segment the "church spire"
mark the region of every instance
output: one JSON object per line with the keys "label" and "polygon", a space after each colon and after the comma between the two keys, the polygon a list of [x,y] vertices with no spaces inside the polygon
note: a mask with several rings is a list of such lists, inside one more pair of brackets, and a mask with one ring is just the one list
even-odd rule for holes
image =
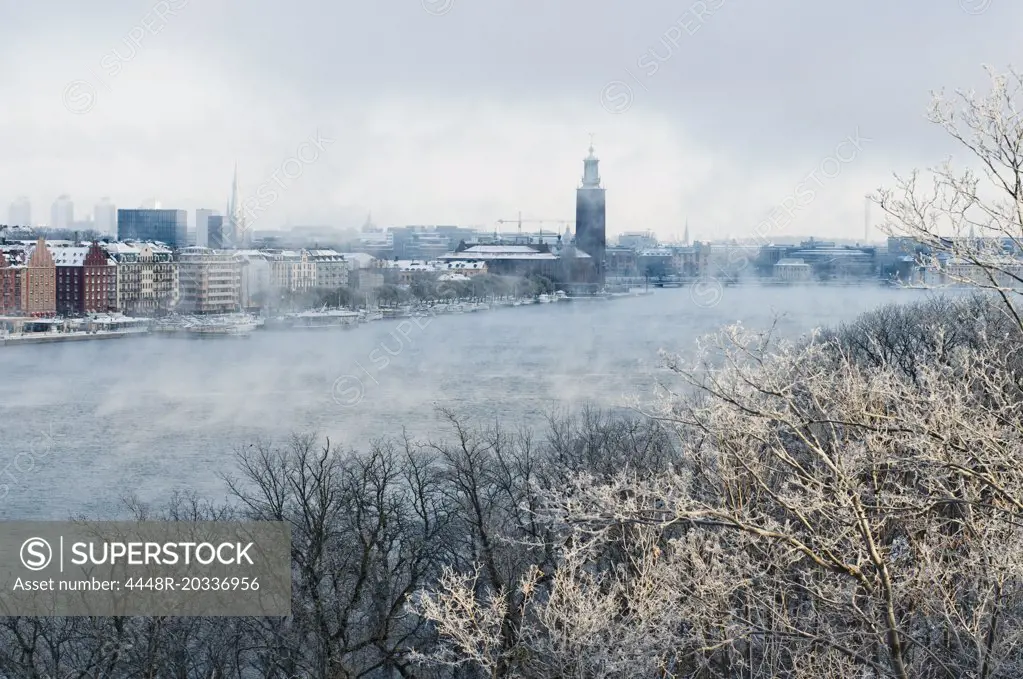
{"label": "church spire", "polygon": [[688,218],[686,218],[685,228],[684,235],[684,242],[683,244],[687,246],[690,245],[690,234],[689,229]]}

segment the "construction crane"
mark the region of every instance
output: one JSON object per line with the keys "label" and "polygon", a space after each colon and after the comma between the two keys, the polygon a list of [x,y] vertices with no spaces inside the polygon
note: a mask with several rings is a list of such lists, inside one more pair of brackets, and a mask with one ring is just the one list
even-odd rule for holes
{"label": "construction crane", "polygon": [[[522,235],[522,223],[556,223],[564,225],[574,224],[575,221],[546,219],[522,219],[522,213],[520,212],[517,220],[497,220],[497,223],[501,225],[512,223],[517,224],[518,234]],[[541,236],[542,234],[542,226],[541,228]]]}

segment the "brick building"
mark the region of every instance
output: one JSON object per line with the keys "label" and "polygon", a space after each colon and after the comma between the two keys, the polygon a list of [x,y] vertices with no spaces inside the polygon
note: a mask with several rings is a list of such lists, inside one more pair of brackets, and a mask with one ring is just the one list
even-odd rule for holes
{"label": "brick building", "polygon": [[21,300],[20,287],[22,272],[22,267],[16,265],[0,250],[0,315],[15,314],[19,312],[21,307]]}
{"label": "brick building", "polygon": [[105,313],[117,310],[117,275],[116,264],[96,242],[87,247],[83,246],[54,248],[52,252],[55,265],[56,287],[56,311],[60,316],[77,316],[92,313]]}
{"label": "brick building", "polygon": [[37,317],[53,316],[56,312],[56,269],[53,257],[43,237],[39,237],[36,243],[27,250],[25,266],[22,270],[21,283],[21,309],[24,314]]}

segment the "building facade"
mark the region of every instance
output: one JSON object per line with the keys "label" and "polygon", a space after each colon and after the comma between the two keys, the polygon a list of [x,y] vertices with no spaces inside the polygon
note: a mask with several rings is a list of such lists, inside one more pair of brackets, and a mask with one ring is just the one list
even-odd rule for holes
{"label": "building facade", "polygon": [[47,317],[56,315],[56,270],[53,257],[43,238],[39,238],[34,246],[26,250],[26,261],[22,273],[20,286],[21,296],[21,310],[24,314],[36,317]]}
{"label": "building facade", "polygon": [[317,287],[317,275],[316,264],[308,251],[284,250],[278,250],[269,252],[271,285],[281,291],[298,292],[308,291]]}
{"label": "building facade", "polygon": [[150,243],[110,243],[104,247],[117,266],[117,309],[125,314],[142,316],[157,315],[176,307],[178,294],[178,269],[171,250],[166,246]]}
{"label": "building facade", "polygon": [[309,257],[315,267],[316,287],[323,289],[337,290],[348,285],[348,263],[341,254],[333,250],[310,250]]}
{"label": "building facade", "polygon": [[86,247],[67,247],[53,248],[51,252],[55,263],[56,299],[56,311],[60,316],[77,316],[92,313],[109,313],[117,310],[117,269],[115,261],[108,256],[107,252],[95,242]]}
{"label": "building facade", "polygon": [[157,209],[121,209],[117,211],[118,217],[118,239],[122,241],[153,241],[163,243],[174,249],[187,248],[187,212],[183,210]]}
{"label": "building facade", "polygon": [[272,292],[270,264],[268,257],[265,253],[253,250],[244,250],[235,252],[236,257],[240,263],[240,303],[242,308],[249,311],[255,311],[268,306],[273,297]]}
{"label": "building facade", "polygon": [[197,246],[178,250],[177,257],[179,289],[178,309],[185,313],[205,314],[214,313],[229,313],[237,311],[240,307],[241,263],[234,253],[214,250]]}
{"label": "building facade", "polygon": [[225,218],[221,215],[214,215],[212,214],[207,216],[206,223],[206,244],[202,246],[214,249],[222,249],[225,244]]}
{"label": "building facade", "polygon": [[15,264],[0,250],[0,315],[14,315],[21,311],[21,299],[20,286],[22,274],[22,267]]}

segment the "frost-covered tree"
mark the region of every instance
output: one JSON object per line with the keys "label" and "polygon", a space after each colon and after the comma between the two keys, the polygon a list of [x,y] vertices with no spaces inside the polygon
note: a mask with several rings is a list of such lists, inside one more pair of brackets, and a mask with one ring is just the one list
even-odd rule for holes
{"label": "frost-covered tree", "polygon": [[[536,512],[559,538],[554,567],[536,567],[495,589],[474,571],[447,571],[436,588],[417,599],[417,611],[433,622],[445,645],[423,657],[439,664],[473,666],[492,677],[935,677],[1011,677],[1023,675],[1023,474],[1019,462],[1023,449],[1020,332],[976,322],[964,328],[964,314],[985,301],[958,300],[936,317],[926,306],[916,309],[918,362],[907,364],[892,314],[877,314],[871,322],[789,345],[735,326],[715,336],[697,362],[668,356],[668,363],[688,388],[666,397],[655,417],[674,426],[681,456],[665,470],[624,469],[609,478],[583,473],[544,494]],[[519,623],[510,639],[500,624],[514,604]]]}
{"label": "frost-covered tree", "polygon": [[1019,311],[1019,296],[1023,291],[1023,124],[1023,76],[1013,68],[1002,74],[987,68],[992,87],[985,95],[958,89],[953,95],[935,92],[927,118],[942,129],[964,153],[955,164],[952,157],[923,173],[916,169],[908,175],[895,174],[895,186],[880,189],[873,197],[887,216],[882,228],[891,235],[908,237],[920,244],[919,262],[940,272],[952,281],[992,291],[1001,298],[1007,311],[1022,328],[1023,318]]}

